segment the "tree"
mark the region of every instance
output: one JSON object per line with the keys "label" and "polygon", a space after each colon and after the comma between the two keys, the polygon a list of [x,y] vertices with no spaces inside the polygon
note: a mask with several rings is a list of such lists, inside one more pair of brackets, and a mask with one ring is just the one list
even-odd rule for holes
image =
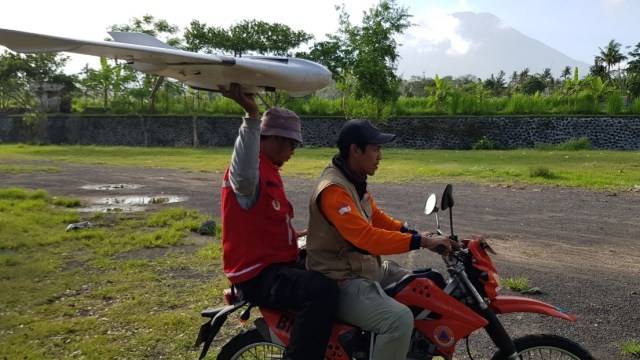
{"label": "tree", "polygon": [[492,73],[489,78],[486,79],[483,83],[484,88],[488,90],[491,90],[495,94],[494,90],[496,86],[496,79],[494,74]]}
{"label": "tree", "polygon": [[518,84],[520,87],[524,86],[525,82],[528,80],[531,75],[530,74],[530,70],[529,68],[525,68],[519,73],[518,74]]}
{"label": "tree", "polygon": [[640,41],[635,47],[635,48],[628,53],[629,57],[628,66],[626,70],[628,76],[627,83],[627,87],[629,94],[634,97],[640,97]]}
{"label": "tree", "polygon": [[545,84],[545,88],[551,89],[553,87],[554,83],[554,79],[550,68],[545,68],[542,73],[539,77],[541,81]]}
{"label": "tree", "polygon": [[47,112],[47,108],[41,102],[37,102],[33,88],[50,83],[62,85],[69,91],[73,90],[74,86],[75,77],[64,74],[62,70],[70,57],[55,53],[31,54],[24,55],[5,51],[0,58],[0,97],[2,100],[1,107],[6,107],[10,103],[16,106],[38,114]]}
{"label": "tree", "polygon": [[[233,25],[228,28],[210,27],[203,23],[195,20],[190,23],[190,27],[186,29],[185,34],[186,49],[190,51],[203,51],[209,53],[219,52],[232,54],[237,57],[245,55],[271,55],[285,57],[292,56],[292,52],[315,37],[303,31],[295,31],[288,26],[283,24],[252,20],[250,21],[245,20]],[[256,94],[267,107],[280,106],[288,102],[291,98],[287,93],[276,90],[274,93]]]}
{"label": "tree", "polygon": [[86,92],[94,92],[98,94],[102,97],[103,107],[108,109],[110,99],[114,98],[125,90],[129,84],[132,84],[138,76],[129,68],[124,69],[123,65],[110,65],[106,58],[100,58],[100,62],[101,66],[98,70],[86,68],[84,72],[84,78],[79,82]]}
{"label": "tree", "polygon": [[141,32],[156,37],[165,42],[169,45],[174,47],[181,48],[182,46],[182,42],[181,38],[175,35],[179,32],[179,28],[177,25],[169,24],[167,20],[161,19],[156,20],[154,16],[146,14],[141,19],[137,18],[131,18],[130,24],[112,25],[109,31],[135,32]]}
{"label": "tree", "polygon": [[504,90],[506,89],[505,72],[501,69],[497,76],[495,79],[493,91],[495,95],[499,96],[503,94]]}
{"label": "tree", "polygon": [[429,101],[433,104],[437,111],[441,112],[443,111],[447,101],[452,95],[454,93],[454,89],[449,81],[445,79],[440,79],[436,73],[433,86],[427,85],[425,89],[429,95],[428,97]]}
{"label": "tree", "polygon": [[[406,8],[398,6],[394,0],[382,0],[376,6],[363,13],[362,26],[352,26],[343,6],[336,9],[340,11],[340,27],[339,31],[348,44],[353,50],[353,57],[346,59],[345,64],[350,67],[343,70],[346,75],[352,74],[355,81],[354,94],[355,98],[371,101],[373,108],[373,118],[379,121],[387,117],[383,114],[399,97],[400,79],[395,73],[399,56],[395,37],[400,34],[412,24],[408,21],[411,16]],[[348,80],[348,75],[343,78]]]}
{"label": "tree", "polygon": [[529,76],[522,85],[522,91],[524,94],[531,95],[538,93],[542,93],[547,86],[541,78],[537,76]]}
{"label": "tree", "polygon": [[[13,53],[6,51],[0,57],[0,99],[2,99],[2,106],[14,106],[24,110],[22,119],[30,128],[32,138],[44,140],[44,136],[47,114],[49,110],[49,96],[38,98],[37,89],[41,89],[51,85],[57,85],[61,96],[73,90],[75,77],[66,75],[62,71],[69,58],[56,53],[30,54],[26,55]],[[70,104],[67,108],[70,112]]]}
{"label": "tree", "polygon": [[186,48],[191,51],[203,51],[209,53],[217,52],[230,53],[236,56],[251,54],[283,56],[292,56],[292,51],[311,40],[315,37],[303,31],[295,31],[288,26],[283,24],[252,20],[250,21],[244,20],[225,29],[218,27],[209,27],[203,23],[193,20],[185,32]]}
{"label": "tree", "polygon": [[420,76],[414,76],[409,77],[409,80],[403,80],[399,89],[402,96],[411,98],[412,97],[424,97],[428,96],[428,95],[425,89],[430,86],[435,86],[434,79],[425,77],[424,75]]}
{"label": "tree", "polygon": [[566,81],[569,76],[571,76],[572,71],[571,67],[567,65],[562,71],[560,77],[564,80]]}
{"label": "tree", "polygon": [[350,35],[354,30],[349,18],[349,14],[344,10],[344,5],[335,7],[339,15],[339,29],[333,34],[325,34],[329,40],[315,43],[312,47],[308,55],[308,59],[324,65],[332,72],[332,76],[337,88],[342,94],[342,109],[346,115],[349,113],[347,99],[351,98],[356,86],[353,71],[356,55],[356,50],[351,45],[351,40]]}
{"label": "tree", "polygon": [[[169,24],[168,20],[160,19],[156,20],[154,16],[147,14],[140,19],[136,18],[130,19],[130,24],[114,25],[111,26],[111,31],[138,32],[144,33],[158,38],[171,46],[178,48],[184,48],[181,37],[177,36],[179,29],[178,25]],[[152,111],[154,111],[156,91],[160,89],[165,80],[163,76],[147,74],[132,74],[136,77],[141,77],[138,82],[139,87],[130,91],[138,95],[147,94],[150,101],[150,106]],[[135,83],[134,79],[129,83]],[[113,89],[115,93],[118,90]]]}
{"label": "tree", "polygon": [[628,53],[629,56],[626,58],[629,59],[628,63],[627,72],[630,73],[636,74],[640,74],[640,43],[636,44],[635,48]]}
{"label": "tree", "polygon": [[585,89],[587,85],[590,81],[590,77],[585,77],[585,79],[580,80],[579,75],[579,70],[577,66],[574,71],[573,79],[567,79],[565,83],[565,95],[569,105],[571,102],[571,98],[574,97],[574,109],[575,109],[577,102],[578,95]]}
{"label": "tree", "polygon": [[510,77],[509,83],[508,85],[509,93],[512,94],[517,93],[520,89],[518,72],[517,71],[513,71]]}
{"label": "tree", "polygon": [[346,78],[347,71],[352,67],[354,56],[354,52],[352,48],[337,36],[328,34],[329,40],[315,43],[308,54],[296,54],[308,59],[322,64],[328,68],[331,71],[333,79],[337,82],[339,86],[343,84]]}
{"label": "tree", "polygon": [[586,83],[587,81],[586,87],[589,92],[596,98],[597,103],[601,103],[606,99],[607,95],[613,92],[613,89],[611,88],[609,80],[604,81],[599,77],[594,77],[590,76],[585,79]]}
{"label": "tree", "polygon": [[595,57],[594,59],[594,63],[593,65],[589,67],[589,73],[591,76],[604,78],[608,78],[607,68],[603,65],[603,59],[599,57]]}
{"label": "tree", "polygon": [[475,75],[467,74],[455,78],[454,80],[453,78],[453,85],[458,88],[463,89],[468,88],[473,93],[476,82],[479,80]]}
{"label": "tree", "polygon": [[600,59],[602,64],[606,66],[606,73],[611,79],[611,68],[616,65],[627,59],[627,57],[620,51],[621,45],[612,38],[605,49],[599,48],[600,52],[600,56],[595,57]]}

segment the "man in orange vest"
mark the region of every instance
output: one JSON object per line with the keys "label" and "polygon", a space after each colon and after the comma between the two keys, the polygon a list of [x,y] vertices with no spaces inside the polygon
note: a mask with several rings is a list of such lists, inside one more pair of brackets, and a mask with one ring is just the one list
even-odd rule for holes
{"label": "man in orange vest", "polygon": [[382,132],[367,120],[356,119],[345,122],[341,129],[337,142],[339,152],[321,174],[309,203],[309,234],[307,240],[307,265],[309,269],[318,271],[337,281],[340,286],[340,299],[336,317],[365,330],[377,333],[371,360],[393,360],[406,359],[413,327],[414,316],[409,308],[385,294],[383,288],[406,275],[408,271],[391,261],[383,261],[381,255],[399,254],[426,247],[434,252],[441,246],[444,255],[457,245],[446,237],[425,232],[421,233],[405,228],[401,222],[384,213],[376,204],[367,184],[367,177],[374,175],[382,158],[382,146],[394,140],[395,135]]}
{"label": "man in orange vest", "polygon": [[225,274],[246,300],[257,306],[291,309],[299,312],[292,325],[290,342],[285,350],[285,359],[298,360],[323,360],[338,302],[338,287],[334,281],[317,272],[307,270],[297,265],[299,250],[297,244],[298,234],[291,224],[294,213],[292,205],[287,198],[279,172],[281,166],[290,159],[302,139],[300,119],[294,112],[281,108],[266,110],[260,120],[258,107],[252,94],[244,94],[239,84],[232,84],[228,90],[221,87],[222,94],[238,103],[246,112],[236,140],[230,166],[225,173],[221,192],[222,204],[222,226],[223,266]]}

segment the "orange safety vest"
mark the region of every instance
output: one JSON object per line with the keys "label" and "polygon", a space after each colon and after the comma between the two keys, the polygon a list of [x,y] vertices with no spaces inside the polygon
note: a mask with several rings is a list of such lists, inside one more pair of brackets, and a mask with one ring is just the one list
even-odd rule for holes
{"label": "orange safety vest", "polygon": [[241,208],[229,181],[229,168],[225,173],[221,192],[222,226],[223,270],[228,279],[233,283],[239,283],[249,280],[270,264],[296,261],[298,255],[297,234],[291,223],[294,213],[293,208],[286,196],[278,168],[260,152],[259,173],[260,193],[256,203],[248,210]]}

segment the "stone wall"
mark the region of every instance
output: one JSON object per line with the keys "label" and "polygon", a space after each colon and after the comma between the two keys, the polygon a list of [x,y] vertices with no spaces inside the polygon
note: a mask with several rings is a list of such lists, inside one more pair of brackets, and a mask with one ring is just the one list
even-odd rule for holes
{"label": "stone wall", "polygon": [[[531,147],[537,144],[558,144],[570,139],[587,137],[594,149],[640,149],[640,117],[612,117],[598,116],[576,117],[542,117],[521,116],[513,117],[403,117],[392,120],[385,125],[378,125],[382,130],[398,135],[397,141],[389,145],[394,147],[424,149],[469,149],[484,136],[506,148]],[[116,116],[49,116],[47,123],[41,125],[38,131],[23,123],[20,116],[0,116],[0,143],[37,142],[57,144],[151,146],[205,146],[232,146],[241,121],[239,117],[139,116],[120,117]],[[344,119],[332,117],[304,117],[303,122],[303,135],[306,145],[325,147],[334,146],[340,127]]]}

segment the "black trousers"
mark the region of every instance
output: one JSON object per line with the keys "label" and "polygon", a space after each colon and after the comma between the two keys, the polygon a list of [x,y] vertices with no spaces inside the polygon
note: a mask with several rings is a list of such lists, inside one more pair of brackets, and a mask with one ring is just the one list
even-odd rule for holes
{"label": "black trousers", "polygon": [[242,292],[243,298],[254,305],[277,309],[289,309],[299,312],[292,325],[290,342],[285,350],[285,359],[298,360],[323,360],[327,345],[338,302],[338,288],[335,281],[317,272],[301,269],[294,263],[274,264],[266,268],[256,277],[235,286]]}

